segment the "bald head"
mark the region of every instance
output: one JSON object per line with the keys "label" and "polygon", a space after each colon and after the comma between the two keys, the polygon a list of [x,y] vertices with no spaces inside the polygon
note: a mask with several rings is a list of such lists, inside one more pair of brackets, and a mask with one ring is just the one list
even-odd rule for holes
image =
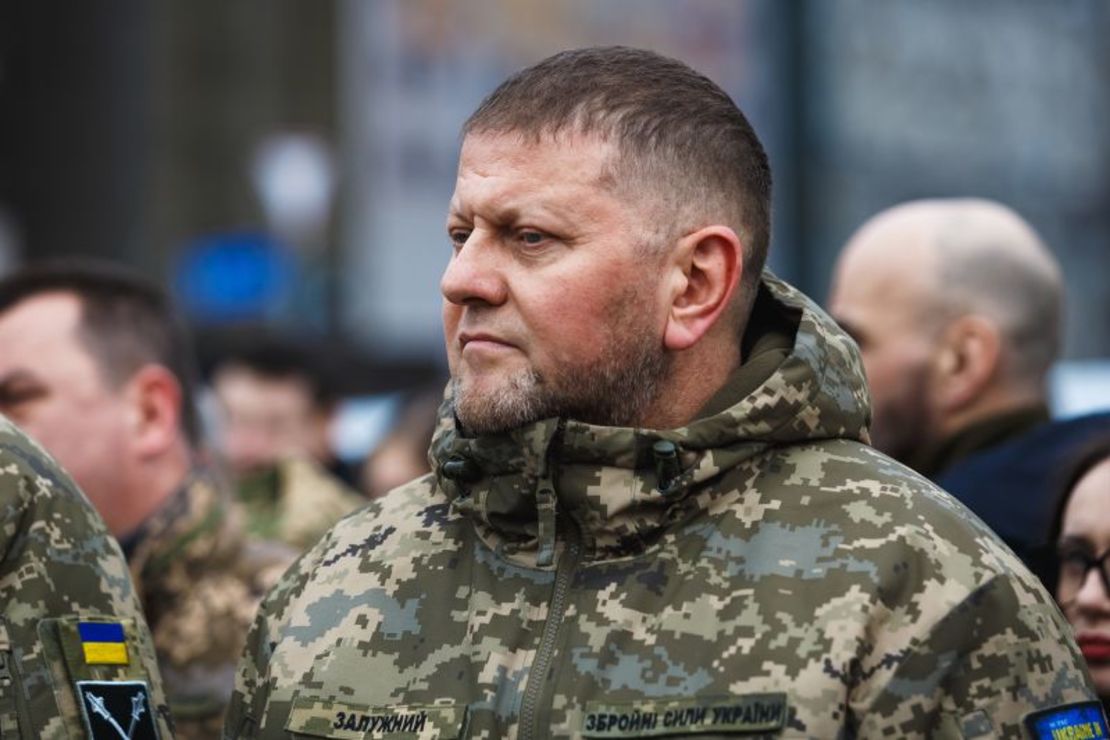
{"label": "bald head", "polygon": [[[900,394],[904,412],[899,425],[935,426],[937,409],[927,407],[931,398],[926,387],[930,363],[953,362],[939,354],[953,325],[970,317],[997,335],[997,351],[982,389],[970,398],[970,408],[986,398],[1012,398],[1014,405],[1043,397],[1045,376],[1059,353],[1062,281],[1057,263],[1033,229],[1010,208],[979,198],[911,201],[885,211],[865,223],[852,237],[838,261],[830,303],[831,312],[860,343],[874,400],[877,446],[884,436],[884,404],[896,403]],[[917,387],[891,388],[912,381]]]}

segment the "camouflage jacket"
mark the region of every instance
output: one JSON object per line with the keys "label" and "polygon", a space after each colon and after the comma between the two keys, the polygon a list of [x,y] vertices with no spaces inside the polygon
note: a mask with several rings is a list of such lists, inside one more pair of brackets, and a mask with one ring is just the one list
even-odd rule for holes
{"label": "camouflage jacket", "polygon": [[0,415],[0,683],[0,738],[116,738],[111,722],[132,726],[134,738],[171,737],[166,702],[155,661],[154,648],[119,547],[84,496],[46,453]]}
{"label": "camouflage jacket", "polygon": [[240,519],[231,509],[227,492],[206,475],[196,472],[186,481],[174,497],[125,541],[130,569],[149,622],[178,738],[211,738],[217,736],[234,682],[235,666],[259,602],[297,555],[279,543],[256,542],[245,537]]}
{"label": "camouflage jacket", "polygon": [[283,542],[303,552],[313,545],[339,520],[367,503],[367,499],[358,494],[314,461],[296,458],[289,458],[268,469],[251,474],[242,480],[238,487],[237,504],[242,508],[248,533],[253,537]]}
{"label": "camouflage jacket", "polygon": [[[760,310],[788,328],[783,353],[729,407],[671,431],[596,427],[569,420],[544,420],[499,437],[465,438],[448,414],[432,445],[437,472],[402,487],[339,525],[294,566],[263,604],[242,665],[225,738],[546,737],[724,736],[740,733],[777,737],[1021,737],[1026,713],[1094,698],[1070,631],[1047,593],[987,528],[949,495],[865,445],[868,403],[855,346],[809,300],[768,275]],[[741,377],[764,358],[757,350],[736,373]]]}

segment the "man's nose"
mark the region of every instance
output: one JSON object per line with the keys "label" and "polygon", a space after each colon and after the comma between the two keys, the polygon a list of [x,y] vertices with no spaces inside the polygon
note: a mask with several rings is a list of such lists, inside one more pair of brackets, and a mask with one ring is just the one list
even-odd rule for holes
{"label": "man's nose", "polygon": [[494,240],[474,230],[462,247],[455,251],[441,279],[441,291],[448,302],[458,305],[480,303],[497,306],[507,299],[507,286],[502,262]]}

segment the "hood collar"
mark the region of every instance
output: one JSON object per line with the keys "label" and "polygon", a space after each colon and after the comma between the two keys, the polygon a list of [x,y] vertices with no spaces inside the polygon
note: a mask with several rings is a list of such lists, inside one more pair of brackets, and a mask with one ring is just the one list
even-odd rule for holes
{"label": "hood collar", "polygon": [[[502,434],[468,438],[458,428],[449,393],[440,409],[440,422],[430,452],[436,477],[457,510],[475,520],[483,539],[501,551],[543,567],[552,563],[559,531],[569,524],[582,533],[586,559],[610,558],[635,553],[650,545],[672,523],[686,518],[709,505],[713,496],[695,495],[701,484],[772,446],[840,437],[867,441],[869,402],[856,346],[812,300],[766,272],[761,286],[767,304],[794,326],[793,344],[785,358],[754,390],[721,412],[669,431],[597,426],[566,419],[545,419]],[[753,319],[747,331],[761,330]]]}

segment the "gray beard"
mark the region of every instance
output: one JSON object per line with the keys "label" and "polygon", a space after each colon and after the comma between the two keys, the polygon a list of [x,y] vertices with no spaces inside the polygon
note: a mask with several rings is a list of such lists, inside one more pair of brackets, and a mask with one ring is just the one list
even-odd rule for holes
{"label": "gray beard", "polygon": [[451,379],[455,414],[466,433],[473,436],[503,433],[546,418],[560,417],[601,426],[635,426],[643,419],[649,407],[657,399],[670,372],[671,358],[654,337],[645,334],[640,336],[627,336],[596,363],[580,368],[561,370],[550,378],[531,369],[518,373],[487,398],[473,392],[457,377]]}

